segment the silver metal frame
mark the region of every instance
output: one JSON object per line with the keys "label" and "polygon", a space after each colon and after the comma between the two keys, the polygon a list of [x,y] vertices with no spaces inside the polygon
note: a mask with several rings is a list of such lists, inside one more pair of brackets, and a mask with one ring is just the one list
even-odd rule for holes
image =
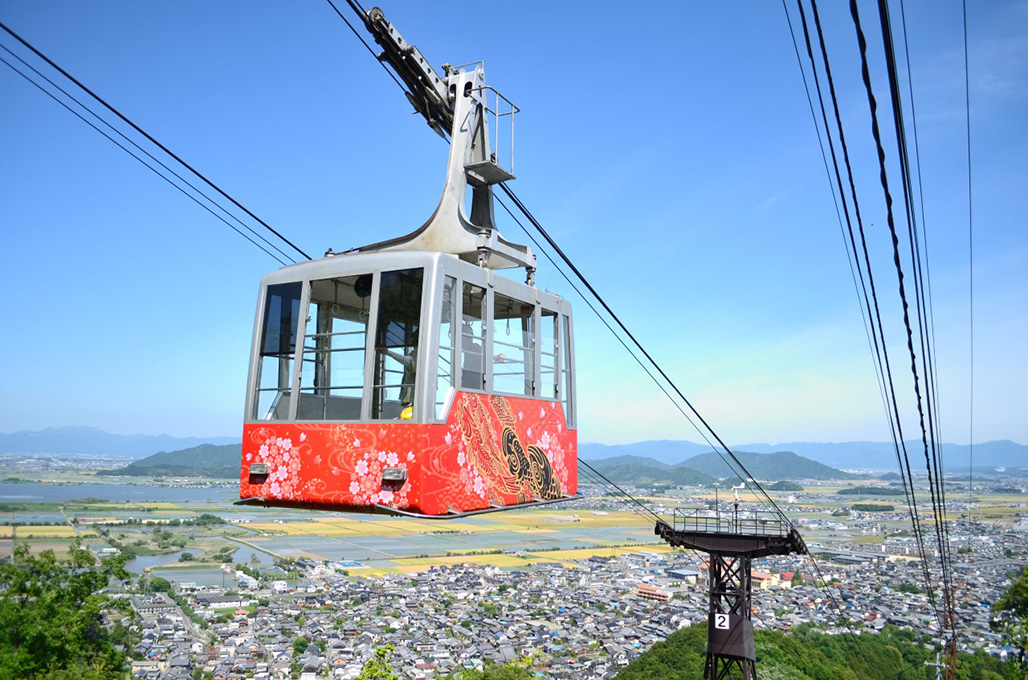
{"label": "silver metal frame", "polygon": [[[484,359],[494,355],[493,329],[495,297],[497,293],[533,304],[534,345],[533,350],[533,396],[514,394],[510,396],[547,401],[563,401],[565,382],[560,379],[555,400],[539,396],[541,383],[540,340],[542,307],[555,312],[560,326],[557,353],[557,370],[562,370],[566,352],[572,372],[570,410],[566,415],[568,427],[575,429],[573,343],[573,318],[570,304],[559,296],[504,277],[491,270],[475,266],[452,255],[427,251],[387,251],[381,252],[329,256],[321,259],[289,266],[267,275],[262,279],[254,328],[247,386],[245,423],[285,422],[354,423],[435,423],[444,422],[456,390],[460,389],[460,344],[457,337],[463,310],[462,286],[465,281],[486,290],[482,322]],[[365,348],[364,380],[360,420],[297,420],[302,379],[305,331],[313,281],[357,274],[373,274]],[[424,268],[422,303],[419,320],[422,330],[418,355],[414,415],[411,421],[371,419],[372,384],[368,377],[374,370],[374,336],[377,325],[381,273],[419,267]],[[269,286],[298,281],[303,283],[290,390],[289,418],[268,421],[255,416],[261,356],[261,338],[265,303]],[[451,350],[451,392],[442,418],[437,418],[436,403],[439,345],[438,329],[442,300],[442,287],[447,276],[454,277],[455,336]],[[493,393],[493,360],[483,360],[486,390],[463,390]],[[565,317],[570,330],[568,339],[562,343]]]}

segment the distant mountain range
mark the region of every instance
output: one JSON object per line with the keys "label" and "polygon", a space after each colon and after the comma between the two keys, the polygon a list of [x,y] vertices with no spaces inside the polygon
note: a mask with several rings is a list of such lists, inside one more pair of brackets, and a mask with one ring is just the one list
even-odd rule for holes
{"label": "distant mountain range", "polygon": [[[795,442],[771,445],[760,443],[732,446],[733,452],[762,453],[789,452],[834,468],[855,469],[894,469],[897,464],[893,443],[869,442],[820,443]],[[593,443],[579,443],[579,456],[588,461],[624,456],[642,456],[670,465],[682,462],[691,456],[711,452],[711,446],[685,441],[644,441],[630,444],[612,445]],[[977,443],[973,448],[973,460],[975,468],[1004,466],[1009,467],[1028,465],[1028,447],[1008,440]],[[971,447],[966,445],[944,444],[942,449],[947,472],[957,469],[967,469]],[[906,446],[913,465],[914,460],[923,462],[923,446],[920,441],[907,441]]]}
{"label": "distant mountain range", "polygon": [[[174,437],[167,435],[116,435],[91,427],[56,427],[42,430],[0,433],[0,453],[74,455],[78,454],[118,456],[130,459],[140,459],[161,452],[179,452],[207,444],[221,447],[232,444],[238,448],[240,439],[231,437]],[[684,441],[663,440],[617,445],[579,443],[579,456],[595,464],[601,460],[628,466],[637,465],[653,469],[642,473],[652,476],[654,471],[680,464],[704,475],[722,477],[726,474],[724,464],[708,445]],[[736,456],[759,454],[785,453],[833,468],[893,470],[897,464],[892,443],[860,442],[828,443],[795,442],[780,444],[747,444],[731,447]],[[975,444],[973,461],[976,473],[998,467],[1016,468],[1028,466],[1028,446],[1004,440]],[[795,459],[784,457],[775,460],[776,470],[766,470],[762,467],[764,458],[753,458],[752,463],[743,461],[747,468],[760,479],[823,478],[827,472],[804,464],[802,474],[792,474],[790,465]],[[947,475],[967,473],[970,446],[945,443],[943,450]],[[906,443],[912,464],[923,470],[923,450],[920,441],[911,441]],[[663,475],[673,483],[690,475],[679,471]],[[617,473],[630,476],[635,473],[628,468]]]}
{"label": "distant mountain range", "polygon": [[[596,460],[582,459],[612,481],[641,484],[645,483],[694,484],[710,485],[717,479],[736,476],[717,453],[708,452],[690,457],[679,463],[672,465],[645,456],[625,455]],[[789,452],[780,452],[768,454],[741,452],[734,452],[739,460],[758,481],[776,480],[815,479],[853,479],[859,476],[840,471]],[[583,478],[588,479],[588,473]]]}
{"label": "distant mountain range", "polygon": [[241,444],[215,445],[203,444],[197,447],[171,452],[159,452],[140,460],[134,461],[124,468],[100,471],[97,475],[118,476],[154,476],[228,478],[239,478],[241,462]]}
{"label": "distant mountain range", "polygon": [[75,426],[49,428],[39,431],[22,431],[11,433],[0,433],[0,453],[73,455],[80,454],[118,456],[128,458],[141,458],[163,451],[175,451],[198,446],[202,444],[225,445],[240,442],[240,438],[226,437],[201,438],[197,437],[174,437],[167,435],[121,435],[109,433],[96,428]]}

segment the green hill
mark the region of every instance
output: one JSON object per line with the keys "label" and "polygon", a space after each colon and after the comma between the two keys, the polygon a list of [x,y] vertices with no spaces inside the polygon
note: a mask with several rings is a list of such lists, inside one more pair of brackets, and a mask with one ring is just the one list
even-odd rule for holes
{"label": "green hill", "polygon": [[99,471],[96,475],[121,476],[160,476],[226,478],[238,478],[240,474],[241,444],[218,445],[204,444],[192,448],[170,452],[163,451],[133,462],[126,467],[112,470]]}
{"label": "green hill", "polygon": [[[687,468],[670,468],[666,466],[662,468],[654,466],[637,464],[623,464],[603,469],[597,468],[607,479],[620,484],[651,485],[656,484],[663,484],[689,486],[689,485],[706,486],[714,483],[714,478],[700,472]],[[588,476],[580,476],[580,481],[588,481]]]}
{"label": "green hill", "polygon": [[[844,472],[790,452],[779,452],[768,454],[741,452],[734,453],[754,478],[761,481],[766,480],[829,479],[838,480],[859,478],[859,476]],[[693,456],[672,468],[687,467],[717,478],[734,475],[717,453],[712,452]]]}
{"label": "green hill", "polygon": [[805,487],[790,480],[782,480],[766,487],[768,490],[783,491],[803,491]]}
{"label": "green hill", "polygon": [[660,469],[667,469],[672,467],[668,464],[649,457],[634,455],[621,455],[614,457],[594,460],[584,459],[589,465],[598,470],[604,470],[627,465],[633,465],[642,466]]}
{"label": "green hill", "polygon": [[[934,652],[926,649],[914,632],[888,626],[880,633],[827,635],[807,624],[787,632],[759,630],[755,633],[758,676],[763,679],[784,680],[922,680],[929,677],[923,664],[934,657]],[[615,680],[695,680],[703,677],[707,626],[700,624],[679,630],[635,659],[615,676]],[[963,671],[959,677],[977,680],[1011,680],[1017,677],[1016,667],[980,652],[974,655],[960,654],[956,667]]]}

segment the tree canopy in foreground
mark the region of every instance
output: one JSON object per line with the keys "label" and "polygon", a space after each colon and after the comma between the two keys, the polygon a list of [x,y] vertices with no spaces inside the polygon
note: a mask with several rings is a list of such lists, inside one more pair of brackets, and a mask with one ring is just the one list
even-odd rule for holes
{"label": "tree canopy in foreground", "polygon": [[[755,635],[758,675],[761,680],[932,680],[935,676],[935,670],[924,666],[925,660],[934,660],[934,652],[927,648],[914,632],[887,626],[881,633],[826,635],[810,624],[786,632],[759,630]],[[664,641],[658,643],[627,666],[616,676],[616,680],[693,680],[703,677],[706,643],[706,626],[701,624],[679,630]],[[960,655],[957,666],[957,680],[1015,680],[1020,677],[1015,664],[1002,662],[983,653]]]}
{"label": "tree canopy in foreground", "polygon": [[59,560],[51,549],[32,556],[26,544],[17,545],[11,562],[0,563],[0,680],[46,678],[89,680],[122,676],[125,671],[126,654],[117,650],[115,646],[126,638],[127,631],[118,625],[109,631],[104,625],[104,612],[118,604],[102,591],[112,579],[128,578],[122,557],[107,558],[98,563],[94,556],[77,542],[66,557]]}

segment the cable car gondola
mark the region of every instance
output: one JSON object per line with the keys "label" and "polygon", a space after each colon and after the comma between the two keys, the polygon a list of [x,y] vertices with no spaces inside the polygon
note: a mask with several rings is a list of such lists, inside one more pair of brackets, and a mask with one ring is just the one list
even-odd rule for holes
{"label": "cable car gondola", "polygon": [[[365,23],[412,94],[407,95],[433,128],[451,139],[447,179],[439,206],[424,225],[407,236],[283,268],[262,278],[250,361],[242,451],[240,498],[243,503],[389,512],[430,517],[444,517],[570,499],[577,494],[577,449],[572,312],[567,300],[532,285],[536,259],[530,249],[504,240],[494,226],[492,186],[514,176],[499,164],[488,130],[511,120],[517,108],[485,84],[482,64],[445,68],[440,78],[414,47],[407,44],[376,8],[366,13]],[[525,284],[499,275],[497,270],[519,267],[527,272]],[[472,189],[470,218],[464,214],[467,187]]]}

